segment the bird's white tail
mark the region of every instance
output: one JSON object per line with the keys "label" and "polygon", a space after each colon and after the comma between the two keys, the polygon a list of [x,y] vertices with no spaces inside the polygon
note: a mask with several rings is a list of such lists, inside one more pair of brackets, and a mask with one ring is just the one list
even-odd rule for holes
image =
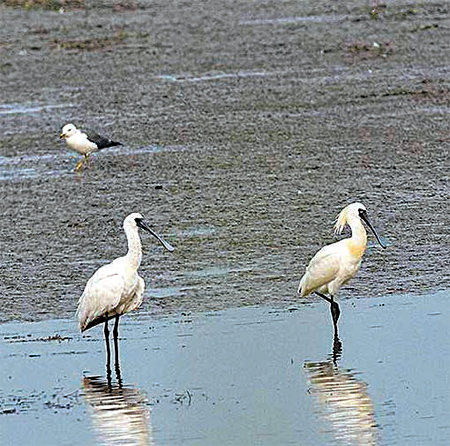
{"label": "bird's white tail", "polygon": [[305,281],[306,274],[301,278],[297,292],[299,294],[303,297],[304,297],[304,294],[302,289],[304,285]]}

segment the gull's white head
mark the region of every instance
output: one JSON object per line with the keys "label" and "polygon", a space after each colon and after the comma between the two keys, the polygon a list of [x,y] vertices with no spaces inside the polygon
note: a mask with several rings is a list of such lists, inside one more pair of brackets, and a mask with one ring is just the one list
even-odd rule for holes
{"label": "gull's white head", "polygon": [[364,205],[358,202],[355,202],[345,207],[339,214],[336,221],[334,229],[336,234],[341,234],[345,226],[350,221],[360,217],[360,212],[366,212],[366,209]]}
{"label": "gull's white head", "polygon": [[61,139],[66,139],[72,136],[78,132],[79,130],[73,124],[69,123],[70,124],[66,124],[62,129],[60,136]]}

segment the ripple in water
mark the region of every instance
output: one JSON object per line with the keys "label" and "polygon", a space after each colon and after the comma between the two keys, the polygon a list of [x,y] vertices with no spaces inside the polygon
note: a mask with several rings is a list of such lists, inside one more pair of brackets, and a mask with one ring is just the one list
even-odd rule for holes
{"label": "ripple in water", "polygon": [[114,384],[99,376],[84,377],[82,383],[83,395],[91,409],[92,422],[100,444],[111,445],[151,445],[150,411],[147,405],[147,401],[143,393],[138,389],[128,386],[122,386],[121,382]]}
{"label": "ripple in water", "polygon": [[330,428],[326,430],[334,435],[339,444],[373,446],[378,444],[378,432],[375,420],[373,403],[367,391],[367,384],[355,378],[355,373],[348,369],[340,368],[333,360],[319,362],[305,362],[304,367],[310,386],[310,393],[315,396],[318,403],[318,413]]}

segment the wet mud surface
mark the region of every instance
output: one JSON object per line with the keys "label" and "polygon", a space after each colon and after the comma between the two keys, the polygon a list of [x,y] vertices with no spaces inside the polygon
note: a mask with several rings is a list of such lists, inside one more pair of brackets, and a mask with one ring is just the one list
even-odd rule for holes
{"label": "wet mud surface", "polygon": [[277,445],[298,444],[379,446],[386,445],[447,445],[449,437],[448,405],[450,401],[448,367],[449,354],[448,291],[432,295],[395,295],[375,299],[344,300],[340,334],[342,342],[340,350],[333,349],[330,317],[323,303],[303,305],[295,311],[261,306],[157,318],[147,312],[123,318],[120,331],[120,362],[106,370],[102,330],[97,327],[81,337],[73,320],[58,320],[29,323],[10,322],[0,325],[0,358],[6,373],[0,374],[0,442],[5,445],[28,445],[31,431],[35,445],[135,444],[144,445]]}
{"label": "wet mud surface", "polygon": [[[102,264],[122,254],[126,248],[121,222],[132,210],[144,213],[155,229],[177,247],[173,254],[166,253],[149,238],[144,237],[144,256],[141,272],[147,283],[143,310],[158,313],[213,310],[246,305],[290,305],[296,303],[295,289],[308,260],[320,246],[333,241],[332,226],[336,214],[347,202],[363,201],[374,224],[390,245],[386,251],[369,247],[358,277],[341,291],[341,298],[409,292],[418,294],[448,286],[449,168],[449,6],[448,2],[387,3],[372,10],[367,2],[236,2],[83,2],[83,8],[63,11],[0,7],[0,179],[1,211],[0,216],[2,321],[71,318],[87,278]],[[58,138],[59,129],[68,122],[94,128],[125,144],[123,148],[107,149],[96,155],[92,168],[78,175],[72,171],[77,159]]]}

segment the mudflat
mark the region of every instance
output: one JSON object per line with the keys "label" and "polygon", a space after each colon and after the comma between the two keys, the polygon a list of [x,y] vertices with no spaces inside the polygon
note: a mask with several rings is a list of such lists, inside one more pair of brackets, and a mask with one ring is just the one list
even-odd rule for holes
{"label": "mudflat", "polygon": [[[178,249],[169,256],[147,238],[142,273],[148,288],[163,288],[164,300],[145,301],[146,309],[167,311],[220,309],[235,306],[296,301],[295,287],[309,258],[321,245],[333,241],[332,226],[336,214],[346,204],[357,199],[365,204],[374,224],[390,245],[388,251],[370,250],[358,277],[341,295],[368,296],[407,292],[420,293],[449,286],[448,251],[443,241],[448,237],[449,70],[448,2],[389,3],[371,7],[364,1],[327,2],[219,1],[153,2],[65,2],[65,10],[0,7],[1,99],[0,107],[1,255],[2,320],[33,320],[51,317],[71,317],[86,280],[98,266],[125,252],[122,219],[132,211],[142,212]],[[78,175],[72,171],[77,159],[57,137],[62,125],[69,122],[93,128],[125,144],[123,148],[107,149],[97,155],[92,168]]]}

